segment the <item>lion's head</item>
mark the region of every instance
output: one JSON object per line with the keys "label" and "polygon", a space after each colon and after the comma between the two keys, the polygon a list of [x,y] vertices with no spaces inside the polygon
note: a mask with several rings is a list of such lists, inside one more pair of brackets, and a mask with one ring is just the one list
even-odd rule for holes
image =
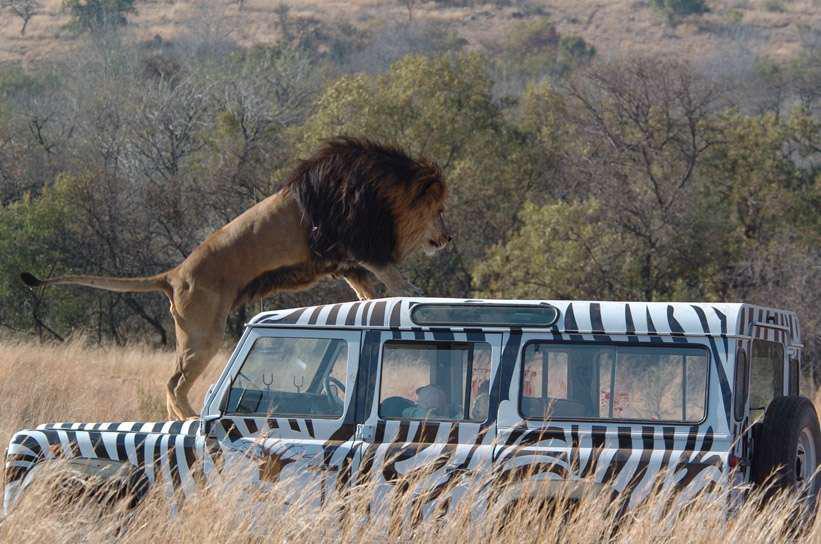
{"label": "lion's head", "polygon": [[445,222],[445,205],[447,189],[440,170],[436,164],[423,159],[415,160],[399,149],[365,140],[342,137],[329,140],[310,158],[301,162],[290,176],[287,186],[296,196],[310,230],[311,249],[318,259],[333,260],[353,260],[380,265],[396,262],[419,248],[430,255],[444,248],[452,238]]}
{"label": "lion's head", "polygon": [[430,256],[443,249],[453,238],[445,220],[444,209],[442,209],[436,216],[433,221],[429,222],[429,226],[426,233],[426,242],[423,248],[424,253]]}
{"label": "lion's head", "polygon": [[447,190],[438,167],[426,161],[420,161],[421,175],[416,184],[416,193],[410,200],[407,194],[400,192],[393,200],[396,217],[399,243],[397,247],[400,258],[418,249],[430,256],[445,248],[453,238],[445,219],[445,202],[447,198]]}

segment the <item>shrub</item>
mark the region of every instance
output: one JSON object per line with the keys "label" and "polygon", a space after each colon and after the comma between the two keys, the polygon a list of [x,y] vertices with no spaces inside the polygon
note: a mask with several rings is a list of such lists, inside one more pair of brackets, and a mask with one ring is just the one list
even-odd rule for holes
{"label": "shrub", "polygon": [[136,13],[133,0],[64,0],[63,9],[69,14],[70,20],[67,27],[77,32],[97,32],[125,25],[127,22],[126,15]]}
{"label": "shrub", "polygon": [[706,13],[709,9],[704,0],[651,0],[651,4],[666,20],[668,24],[674,25],[678,23],[681,18],[691,15],[696,15]]}
{"label": "shrub", "polygon": [[765,0],[763,7],[769,12],[782,13],[786,11],[786,8],[784,4],[781,0]]}
{"label": "shrub", "polygon": [[516,24],[510,33],[507,42],[507,49],[516,53],[526,53],[546,50],[554,48],[559,44],[560,40],[559,34],[554,23],[547,17],[543,17],[536,19]]}
{"label": "shrub", "polygon": [[588,44],[583,38],[576,36],[562,36],[559,43],[560,58],[571,63],[583,63],[592,59],[596,53],[596,48]]}
{"label": "shrub", "polygon": [[474,4],[473,0],[434,0],[436,5],[440,7],[447,8],[468,7]]}

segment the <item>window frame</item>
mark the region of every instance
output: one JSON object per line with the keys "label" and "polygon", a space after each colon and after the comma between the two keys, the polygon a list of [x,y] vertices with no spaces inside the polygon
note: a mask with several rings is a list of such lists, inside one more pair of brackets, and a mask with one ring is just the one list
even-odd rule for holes
{"label": "window frame", "polygon": [[[490,416],[490,409],[483,419],[430,417],[431,418],[407,417],[401,416],[395,417],[383,416],[381,410],[382,401],[381,390],[385,373],[384,356],[386,346],[399,344],[414,345],[458,345],[469,346],[467,351],[475,353],[478,345],[487,345],[490,355],[489,368],[492,377],[493,367],[493,344],[487,340],[448,340],[426,339],[389,339],[381,342],[379,354],[379,373],[374,394],[376,415],[378,420],[385,421],[446,422],[452,422],[468,424],[479,424],[487,421]],[[470,365],[465,373],[465,384],[463,394],[463,400],[470,390],[469,386],[473,373],[474,360],[470,360]],[[469,403],[466,402],[463,408],[469,412]],[[491,383],[487,394],[491,393]]]}
{"label": "window frame", "polygon": [[[747,413],[747,404],[749,395],[750,383],[750,360],[744,347],[739,347],[736,352],[736,356],[734,374],[733,411],[735,421],[739,422],[743,420]],[[739,376],[743,370],[743,383],[739,384]],[[743,369],[741,368],[742,360],[744,364]],[[739,392],[739,385],[741,385],[741,389]]]}
{"label": "window frame", "polygon": [[[291,328],[276,329],[272,328],[261,331],[256,329],[257,334],[249,335],[243,343],[243,349],[233,357],[231,362],[226,368],[227,372],[220,378],[218,385],[221,390],[219,406],[219,417],[239,417],[255,419],[266,418],[315,419],[331,421],[342,421],[354,402],[348,390],[352,386],[351,379],[351,369],[355,368],[360,357],[361,341],[359,330],[352,336],[350,331],[335,329],[315,329],[310,330]],[[259,340],[271,338],[305,340],[339,340],[343,342],[347,353],[345,364],[346,380],[342,411],[339,415],[324,415],[297,413],[275,412],[265,412],[243,413],[228,410],[231,389],[249,355],[253,352],[253,348]]]}
{"label": "window frame", "polygon": [[[533,338],[523,344],[517,356],[519,368],[519,382],[517,398],[517,412],[519,417],[526,421],[586,422],[605,424],[628,423],[635,424],[691,426],[703,424],[708,419],[710,412],[710,391],[712,362],[711,351],[706,345],[697,343],[656,343],[652,344],[623,341],[588,341],[545,339]],[[705,353],[707,370],[705,385],[704,408],[702,418],[697,421],[669,420],[657,420],[630,418],[552,417],[548,418],[531,416],[525,416],[522,410],[523,388],[523,381],[525,366],[524,356],[526,349],[532,344],[537,344],[563,346],[636,347],[652,349],[660,349],[681,348],[701,351]],[[570,364],[568,364],[568,374],[570,371]],[[611,394],[614,385],[611,383]]]}

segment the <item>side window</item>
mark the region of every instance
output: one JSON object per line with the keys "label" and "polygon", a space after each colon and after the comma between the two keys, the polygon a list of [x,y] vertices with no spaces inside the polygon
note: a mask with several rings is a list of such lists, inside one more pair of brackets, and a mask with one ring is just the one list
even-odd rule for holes
{"label": "side window", "polygon": [[568,390],[567,369],[568,353],[563,351],[539,350],[537,344],[533,344],[531,348],[526,349],[524,360],[524,370],[523,395],[527,397],[548,397],[558,399],[568,399]]}
{"label": "side window", "polygon": [[775,397],[783,395],[783,382],[784,348],[782,344],[763,340],[754,340],[752,348],[750,390],[750,411],[763,411]]}
{"label": "side window", "polygon": [[383,345],[379,405],[379,415],[383,418],[397,418],[483,421],[487,418],[491,364],[491,346],[486,343],[436,342],[409,341],[389,341]]}
{"label": "side window", "polygon": [[739,348],[736,358],[734,385],[735,396],[734,399],[734,416],[737,421],[741,421],[744,417],[748,392],[747,387],[749,379],[749,366],[747,356],[745,350]]}
{"label": "side window", "polygon": [[698,347],[678,348],[590,344],[561,344],[534,342],[527,344],[523,350],[520,407],[523,417],[536,419],[563,418],[629,419],[656,421],[678,421],[699,422],[705,415],[708,372],[707,351]]}
{"label": "side window", "polygon": [[326,417],[337,418],[343,415],[348,354],[347,344],[344,340],[327,338],[303,338],[263,337],[256,340],[230,388],[226,410],[229,414]]}

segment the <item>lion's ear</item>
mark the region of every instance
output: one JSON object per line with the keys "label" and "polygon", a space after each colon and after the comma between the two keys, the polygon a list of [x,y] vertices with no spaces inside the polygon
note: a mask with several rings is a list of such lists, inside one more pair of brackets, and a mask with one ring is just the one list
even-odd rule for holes
{"label": "lion's ear", "polygon": [[447,196],[447,190],[445,184],[438,175],[431,175],[419,181],[418,188],[412,202],[412,206],[417,207],[432,207],[439,203],[443,203]]}

